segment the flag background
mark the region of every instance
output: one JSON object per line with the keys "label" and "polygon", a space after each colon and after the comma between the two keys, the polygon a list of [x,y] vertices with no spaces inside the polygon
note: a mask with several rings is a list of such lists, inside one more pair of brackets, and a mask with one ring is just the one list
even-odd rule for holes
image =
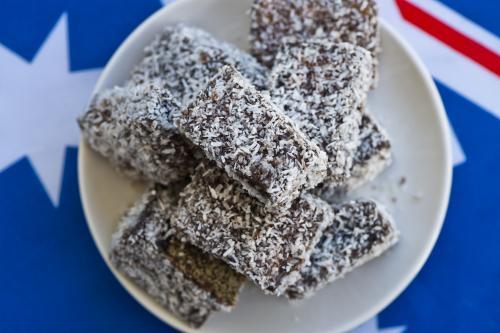
{"label": "flag background", "polygon": [[[137,304],[116,281],[100,257],[87,229],[80,202],[76,172],[77,129],[56,122],[69,111],[72,116],[80,113],[96,79],[100,69],[125,37],[148,16],[164,5],[160,1],[148,0],[21,0],[0,0],[0,224],[2,229],[0,233],[0,332],[51,332],[55,331],[92,332],[175,332]],[[426,332],[500,332],[500,246],[498,242],[500,231],[500,181],[498,175],[500,160],[500,84],[498,74],[457,51],[422,28],[404,19],[399,4],[409,2],[493,51],[493,60],[499,61],[500,39],[500,2],[484,0],[400,1],[384,0],[380,2],[382,15],[409,39],[430,69],[443,99],[461,157],[456,159],[450,205],[441,235],[427,263],[407,290],[376,318],[359,328],[359,332],[393,331]],[[34,121],[54,114],[54,122]],[[463,74],[451,65],[464,62]],[[57,57],[63,57],[68,63],[61,69]],[[60,148],[52,153],[54,143]],[[50,65],[61,70],[56,73]]]}

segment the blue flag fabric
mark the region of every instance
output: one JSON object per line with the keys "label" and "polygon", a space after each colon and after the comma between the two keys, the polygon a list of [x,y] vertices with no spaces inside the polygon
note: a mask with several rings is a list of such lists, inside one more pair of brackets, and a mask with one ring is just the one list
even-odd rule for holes
{"label": "blue flag fabric", "polygon": [[[0,277],[0,332],[48,332],[61,331],[84,332],[175,332],[141,307],[117,282],[100,257],[88,231],[80,202],[76,172],[77,138],[65,138],[58,150],[51,151],[52,140],[61,139],[48,132],[59,132],[58,121],[33,123],[38,116],[62,111],[53,119],[59,119],[71,101],[87,99],[98,72],[126,36],[149,15],[164,5],[160,2],[151,0],[66,1],[62,0],[1,0],[0,5],[0,222],[0,262],[2,266]],[[497,239],[500,234],[500,179],[498,173],[500,162],[500,124],[498,110],[487,109],[491,103],[465,96],[464,90],[439,76],[437,83],[460,149],[464,155],[455,167],[451,201],[442,233],[427,263],[409,287],[386,309],[378,316],[378,326],[370,327],[373,332],[391,327],[402,327],[409,332],[500,332],[500,247]],[[485,31],[494,44],[500,34],[499,19],[500,3],[493,1],[458,1],[444,0],[437,6],[443,6]],[[54,80],[54,89],[70,82],[73,92],[66,97],[58,96],[61,91],[52,90],[53,108],[38,108],[49,99],[46,80]],[[67,66],[59,77],[47,76],[44,71],[57,56],[68,58]],[[16,133],[12,134],[10,122],[16,126]],[[59,52],[58,46],[65,44],[66,50]],[[498,54],[499,44],[492,48]],[[39,126],[41,137],[35,137]],[[76,106],[75,115],[82,111]]]}

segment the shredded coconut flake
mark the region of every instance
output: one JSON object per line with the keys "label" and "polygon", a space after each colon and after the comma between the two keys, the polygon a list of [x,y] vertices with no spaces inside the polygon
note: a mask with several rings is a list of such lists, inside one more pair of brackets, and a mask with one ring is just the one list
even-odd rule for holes
{"label": "shredded coconut flake", "polygon": [[133,85],[153,79],[161,79],[163,84],[182,105],[186,105],[224,65],[230,65],[236,68],[259,89],[264,89],[266,82],[266,69],[262,66],[251,56],[228,43],[217,39],[209,33],[200,29],[182,24],[165,27],[164,31],[155,37],[154,41],[145,49],[145,56],[132,72],[129,84]]}
{"label": "shredded coconut flake", "polygon": [[174,114],[179,112],[180,107],[176,99],[167,91],[161,88],[159,81],[152,81],[132,87],[117,87],[101,92],[96,95],[87,112],[78,119],[82,133],[92,149],[104,156],[120,171],[130,177],[134,178],[151,180],[159,183],[166,184],[183,179],[193,171],[198,162],[196,158],[196,150],[183,138],[175,127],[172,118]]}
{"label": "shredded coconut flake", "polygon": [[349,178],[355,151],[359,144],[359,137],[361,117],[360,109],[364,107],[371,80],[372,59],[369,53],[362,48],[346,43],[336,43],[323,39],[316,39],[305,42],[286,43],[282,46],[277,56],[270,77],[270,89],[272,101],[283,108],[285,114],[290,117],[307,136],[326,152],[328,159],[328,174],[327,181],[338,185]]}
{"label": "shredded coconut flake", "polygon": [[[261,62],[269,67],[273,65],[276,54],[284,39],[295,41],[324,37],[337,41],[347,42],[367,49],[372,55],[376,62],[380,51],[380,43],[378,21],[378,9],[375,0],[255,0],[251,10],[251,22],[250,37],[251,51]],[[376,63],[371,74],[373,78],[372,84],[374,85],[376,80]]]}
{"label": "shredded coconut flake", "polygon": [[239,181],[249,193],[270,206],[285,206],[298,196],[301,190],[311,188],[323,180],[326,174],[326,155],[297,128],[287,116],[265,96],[261,94],[240,74],[234,68],[224,67],[219,74],[209,81],[208,85],[186,109],[182,111],[177,120],[177,124],[181,132],[204,152],[209,159],[213,160],[233,178]]}
{"label": "shredded coconut flake", "polygon": [[[213,258],[188,244],[184,244],[175,238],[174,231],[170,226],[170,216],[177,202],[178,197],[176,192],[172,186],[167,189],[158,185],[151,188],[130,208],[122,218],[116,232],[113,236],[110,258],[115,267],[147,291],[155,300],[194,327],[200,327],[212,312],[221,310],[228,311],[235,305],[239,291],[245,279],[240,275],[233,271],[223,262]],[[211,281],[212,285],[198,282],[195,276],[190,276],[186,270],[186,266],[191,270],[206,271],[216,277]],[[227,293],[229,298],[222,299],[214,294],[215,284],[228,285],[229,280],[232,280],[233,290]]]}
{"label": "shredded coconut flake", "polygon": [[360,127],[360,144],[356,150],[353,160],[353,165],[351,171],[351,175],[344,183],[340,184],[325,182],[319,185],[313,192],[325,200],[332,203],[336,201],[340,197],[366,183],[372,180],[392,163],[391,143],[389,138],[385,131],[370,112],[367,109],[362,115]]}
{"label": "shredded coconut flake", "polygon": [[339,278],[368,261],[380,255],[398,241],[398,232],[390,217],[383,206],[371,200],[365,201],[360,200],[334,206],[334,220],[324,232],[322,237],[310,258],[310,264],[303,268],[300,273],[300,279],[288,288],[286,294],[291,299],[301,298],[310,296],[329,283]]}
{"label": "shredded coconut flake", "polygon": [[[245,275],[259,286],[267,293],[279,295],[299,277],[298,271],[308,262],[309,256],[321,236],[323,230],[332,219],[330,206],[321,200],[308,194],[303,194],[293,202],[289,209],[276,211],[267,208],[243,191],[242,187],[219,169],[204,162],[198,168],[191,182],[180,195],[179,207],[172,218],[172,224],[183,236],[189,242],[225,261],[237,271]],[[216,191],[218,199],[212,198],[210,187]]]}

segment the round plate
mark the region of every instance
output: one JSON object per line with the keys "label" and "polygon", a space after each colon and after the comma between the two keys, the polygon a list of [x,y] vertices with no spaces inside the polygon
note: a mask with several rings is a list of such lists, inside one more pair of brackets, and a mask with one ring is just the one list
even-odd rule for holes
{"label": "round plate", "polygon": [[[386,254],[372,261],[325,288],[312,298],[295,303],[263,295],[255,286],[248,285],[242,294],[238,305],[232,313],[217,313],[210,318],[200,332],[334,332],[348,330],[375,315],[396,298],[415,276],[426,260],[439,234],[448,202],[451,180],[451,163],[447,122],[441,100],[429,75],[410,48],[385,22],[381,24],[382,49],[379,87],[369,95],[369,107],[389,133],[393,141],[394,164],[373,182],[358,190],[353,196],[374,198],[384,204],[393,215],[401,233],[400,242]],[[154,14],[132,33],[116,52],[105,68],[94,91],[122,84],[135,64],[142,58],[144,48],[167,23],[184,22],[204,28],[220,38],[246,49],[249,26],[248,10],[252,1],[216,0],[180,0]],[[195,331],[157,304],[146,294],[113,268],[110,264],[107,256],[112,234],[120,216],[144,189],[144,184],[134,183],[118,175],[107,162],[81,142],[79,153],[79,177],[81,196],[88,224],[99,251],[114,274],[131,295],[160,319],[183,331]]]}

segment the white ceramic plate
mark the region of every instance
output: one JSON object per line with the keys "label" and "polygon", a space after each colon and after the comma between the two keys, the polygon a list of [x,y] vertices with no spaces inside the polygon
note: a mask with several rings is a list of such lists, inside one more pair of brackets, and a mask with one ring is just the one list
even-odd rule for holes
{"label": "white ceramic plate", "polygon": [[[381,177],[352,195],[372,197],[385,204],[393,215],[401,232],[400,243],[384,255],[349,274],[343,279],[332,284],[310,299],[292,304],[285,300],[266,296],[250,285],[245,289],[235,310],[229,314],[214,314],[200,331],[205,332],[311,332],[333,332],[349,330],[373,316],[395,299],[416,275],[426,260],[439,234],[448,202],[451,180],[451,161],[446,117],[437,91],[429,75],[408,45],[386,24],[382,24],[381,32],[383,49],[381,58],[379,87],[369,96],[369,107],[385,127],[393,140],[394,163]],[[237,1],[231,0],[180,0],[157,12],[132,33],[110,60],[95,87],[95,91],[121,84],[127,77],[131,69],[142,57],[143,49],[166,24],[180,22],[194,24],[242,48],[247,48],[247,34],[250,26],[247,13],[252,0]],[[183,331],[194,331],[155,303],[150,297],[115,270],[109,263],[107,255],[112,234],[120,216],[144,189],[144,184],[133,183],[117,174],[105,160],[92,151],[82,141],[79,152],[79,178],[82,201],[90,230],[101,255],[120,282],[142,305],[162,320]],[[400,177],[406,177],[405,185],[399,186]]]}

